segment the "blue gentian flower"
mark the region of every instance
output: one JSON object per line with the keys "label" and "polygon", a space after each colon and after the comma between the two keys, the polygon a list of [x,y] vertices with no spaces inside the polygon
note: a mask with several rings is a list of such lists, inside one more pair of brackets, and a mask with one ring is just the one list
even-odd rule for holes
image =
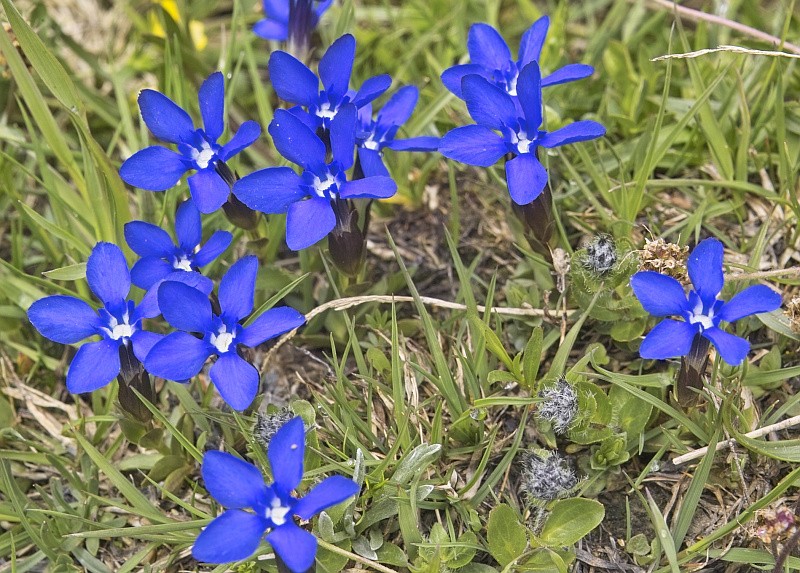
{"label": "blue gentian flower", "polygon": [[470,115],[477,124],[455,128],[446,134],[442,139],[439,151],[447,157],[471,165],[489,167],[506,154],[515,156],[505,164],[507,184],[512,200],[519,205],[526,205],[539,197],[547,182],[547,172],[536,156],[537,146],[551,148],[571,143],[598,138],[605,134],[605,127],[594,121],[586,120],[573,123],[552,132],[548,132],[540,129],[543,119],[540,70],[537,62],[533,61],[522,68],[517,81],[518,100],[523,112],[523,117],[519,117],[514,99],[507,93],[477,74],[468,75],[462,79],[462,90]]}
{"label": "blue gentian flower", "polygon": [[332,4],[333,0],[263,0],[263,7],[266,18],[257,22],[253,29],[255,34],[267,40],[286,41],[292,41],[295,36],[308,37],[316,27],[322,15]]}
{"label": "blue gentian flower", "polygon": [[[291,110],[313,130],[322,127],[328,130],[331,121],[340,109],[350,103],[359,108],[372,101],[385,92],[391,84],[391,78],[387,75],[376,76],[366,80],[357,92],[348,89],[355,57],[356,44],[353,35],[346,34],[335,41],[321,58],[318,68],[320,79],[304,64],[286,52],[276,51],[270,55],[269,65],[270,79],[277,95],[285,101],[298,104],[306,109],[295,108]],[[321,80],[323,87],[322,91],[318,88]]]}
{"label": "blue gentian flower", "polygon": [[220,451],[210,451],[203,456],[202,473],[207,491],[220,503],[228,509],[216,518],[200,533],[192,549],[192,554],[198,561],[212,563],[226,563],[245,559],[254,553],[267,532],[266,540],[292,573],[304,573],[314,565],[317,547],[317,541],[314,535],[298,526],[294,518],[308,520],[321,511],[340,503],[357,494],[360,487],[353,481],[340,475],[328,477],[301,498],[292,497],[291,493],[300,485],[303,475],[305,441],[303,420],[296,416],[280,428],[270,441],[268,452],[274,483],[267,485],[257,467],[230,454]]}
{"label": "blue gentian flower", "polygon": [[397,91],[378,112],[377,117],[373,118],[371,105],[367,104],[359,110],[359,128],[357,136],[358,154],[363,173],[367,176],[390,176],[382,160],[382,150],[388,148],[397,151],[437,151],[440,141],[438,137],[423,136],[404,139],[396,139],[397,130],[410,118],[418,99],[418,89],[414,86],[405,86]]}
{"label": "blue gentian flower", "polygon": [[[538,63],[550,22],[548,16],[543,16],[532,25],[522,36],[518,59],[514,61],[507,45],[498,31],[486,23],[477,23],[472,25],[469,32],[467,46],[472,63],[453,66],[443,72],[441,79],[446,88],[461,99],[465,99],[462,89],[462,79],[471,74],[478,74],[512,96],[516,96],[519,75],[522,69],[533,61]],[[592,66],[581,64],[568,64],[542,79],[542,87],[560,84],[585,78],[591,76],[594,70]]]}
{"label": "blue gentian flower", "polygon": [[[228,248],[232,240],[231,232],[219,230],[214,232],[205,245],[201,248],[202,230],[200,213],[191,199],[179,205],[176,213],[175,230],[178,241],[177,247],[172,241],[168,233],[156,225],[142,221],[133,221],[126,224],[124,230],[126,240],[131,249],[142,258],[134,264],[131,270],[132,283],[146,291],[161,280],[169,280],[175,273],[193,272],[210,263]],[[206,277],[201,277],[198,282],[208,282],[207,295],[213,286]]]}
{"label": "blue gentian flower", "polygon": [[260,125],[253,121],[246,121],[226,145],[219,145],[217,141],[224,131],[224,80],[221,72],[214,72],[202,85],[198,94],[199,103],[204,125],[203,129],[195,129],[190,115],[168,98],[157,91],[146,89],[140,93],[138,100],[143,120],[153,134],[159,139],[177,145],[178,153],[161,146],[151,146],[137,152],[123,163],[120,169],[120,177],[130,185],[152,191],[164,191],[176,185],[188,170],[197,170],[188,179],[190,193],[201,213],[210,213],[220,208],[228,198],[230,191],[229,185],[217,171],[217,165],[228,160],[253,143],[261,133]]}
{"label": "blue gentian flower", "polygon": [[[266,311],[245,328],[240,322],[252,312],[258,261],[255,256],[249,256],[235,262],[221,280],[218,293],[220,313],[214,314],[208,296],[197,289],[177,281],[165,281],[158,287],[158,303],[164,317],[170,325],[179,330],[166,336],[152,348],[145,362],[146,369],[152,374],[170,380],[181,381],[190,379],[198,374],[209,357],[219,356],[210,370],[211,378],[224,400],[234,409],[243,410],[251,404],[257,393],[260,376],[255,367],[238,354],[239,347],[253,347],[304,324],[304,316],[291,307],[277,307]],[[196,337],[189,333],[196,333],[202,337]]]}
{"label": "blue gentian flower", "polygon": [[127,300],[131,284],[131,277],[124,255],[117,245],[100,241],[93,249],[86,266],[86,276],[90,289],[104,304],[97,312],[85,302],[74,297],[61,295],[50,296],[34,302],[28,310],[28,318],[34,326],[44,337],[61,344],[73,344],[98,334],[102,340],[83,344],[78,350],[67,373],[66,381],[67,389],[74,394],[94,391],[108,384],[118,376],[121,368],[120,353],[121,346],[132,347],[133,353],[139,361],[143,362],[148,353],[161,337],[154,333],[143,330],[141,320],[158,316],[159,310],[154,300],[137,305],[132,301]]}
{"label": "blue gentian flower", "polygon": [[254,172],[237,181],[233,189],[235,196],[250,208],[266,213],[287,213],[286,240],[290,250],[302,250],[323,239],[337,224],[338,208],[343,201],[360,198],[389,198],[396,192],[397,186],[391,178],[384,176],[373,176],[348,182],[346,172],[353,166],[356,134],[356,111],[354,105],[346,105],[340,109],[331,123],[330,134],[332,161],[326,162],[326,145],[308,126],[287,110],[276,110],[274,118],[269,127],[269,131],[279,152],[286,158],[302,167],[303,173],[299,176],[290,167],[273,167]]}
{"label": "blue gentian flower", "polygon": [[743,338],[727,333],[719,327],[721,322],[733,322],[748,316],[777,309],[782,304],[780,295],[763,285],[750,286],[726,302],[717,298],[723,287],[723,244],[715,238],[709,238],[700,242],[690,255],[687,264],[688,271],[693,287],[687,297],[681,284],[673,278],[653,271],[638,272],[631,277],[631,285],[635,294],[646,311],[657,317],[682,316],[684,321],[664,319],[645,337],[640,347],[640,356],[649,359],[664,359],[688,355],[696,336],[702,336],[714,345],[725,362],[731,365],[738,365],[745,359],[750,347],[749,342]]}

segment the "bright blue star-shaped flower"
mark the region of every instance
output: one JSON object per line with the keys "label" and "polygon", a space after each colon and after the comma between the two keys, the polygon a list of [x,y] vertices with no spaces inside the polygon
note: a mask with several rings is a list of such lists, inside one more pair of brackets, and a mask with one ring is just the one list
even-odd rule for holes
{"label": "bright blue star-shaped flower", "polygon": [[217,141],[224,131],[224,80],[221,72],[214,72],[202,85],[198,94],[199,103],[205,129],[195,129],[190,115],[168,98],[157,91],[146,89],[140,93],[138,100],[143,120],[153,134],[159,139],[177,145],[178,153],[161,146],[151,146],[137,152],[125,161],[120,168],[120,176],[129,185],[152,191],[164,191],[176,185],[188,170],[197,170],[188,179],[189,189],[198,209],[203,213],[210,213],[220,208],[228,199],[230,187],[216,169],[218,163],[226,161],[253,143],[261,133],[261,127],[254,121],[246,121],[226,145],[219,145]]}
{"label": "bright blue star-shaped flower", "polygon": [[[243,410],[251,404],[258,391],[259,375],[255,367],[238,354],[239,347],[255,347],[267,340],[305,324],[304,316],[291,307],[277,307],[265,311],[248,326],[242,326],[241,321],[252,312],[258,261],[255,256],[249,256],[235,262],[221,280],[218,293],[220,313],[214,314],[208,295],[179,281],[165,281],[158,288],[158,303],[164,317],[178,331],[167,335],[150,350],[145,362],[146,369],[152,374],[170,380],[181,381],[190,379],[198,374],[209,357],[219,356],[210,370],[210,376],[225,402],[237,410]],[[189,333],[199,334],[199,338]]]}
{"label": "bright blue star-shaped flower", "polygon": [[536,156],[537,146],[551,148],[571,143],[598,138],[605,134],[605,128],[599,123],[589,120],[575,122],[552,132],[548,132],[540,129],[543,119],[540,69],[537,62],[533,61],[522,69],[517,82],[518,102],[523,112],[523,117],[519,116],[514,99],[507,93],[475,73],[462,79],[462,90],[470,116],[478,124],[455,128],[446,134],[442,139],[439,151],[447,157],[470,165],[489,167],[506,154],[515,156],[505,164],[508,189],[513,201],[519,205],[525,205],[538,198],[547,183],[547,172]]}
{"label": "bright blue star-shaped flower", "polygon": [[[348,89],[355,57],[356,45],[353,35],[347,34],[334,41],[322,57],[318,65],[319,78],[304,64],[286,52],[276,51],[270,55],[269,65],[270,79],[276,94],[285,101],[298,104],[306,109],[295,108],[291,110],[314,131],[320,127],[329,128],[331,121],[340,109],[350,103],[360,108],[377,98],[389,88],[392,79],[387,75],[379,75],[366,80],[357,92]],[[323,86],[323,90],[319,89],[320,79]]]}
{"label": "bright blue star-shaped flower", "polygon": [[410,118],[418,99],[418,89],[414,86],[405,86],[397,91],[380,110],[374,119],[371,105],[367,104],[358,111],[359,127],[357,136],[358,154],[363,173],[367,176],[390,176],[382,160],[382,150],[388,148],[397,151],[437,151],[440,141],[438,137],[422,136],[405,139],[396,139],[395,137],[400,127]]}
{"label": "bright blue star-shaped flower", "polygon": [[343,200],[362,198],[389,198],[396,192],[397,186],[391,178],[386,176],[372,176],[348,182],[346,173],[354,164],[356,129],[356,108],[352,105],[345,105],[332,120],[330,130],[331,161],[327,162],[326,145],[308,126],[287,110],[277,110],[269,129],[277,149],[284,157],[303,168],[301,176],[289,167],[273,167],[254,172],[237,181],[233,189],[235,196],[251,209],[267,213],[287,213],[286,243],[294,251],[306,248],[321,240],[333,230],[337,222],[337,209]]}
{"label": "bright blue star-shaped flower", "polygon": [[314,535],[298,526],[294,518],[308,520],[321,511],[344,501],[358,493],[358,485],[350,479],[337,475],[326,478],[302,498],[293,497],[290,493],[300,485],[303,475],[305,441],[303,420],[297,416],[280,428],[270,441],[268,452],[274,483],[266,485],[260,471],[253,465],[222,451],[209,451],[203,458],[202,473],[208,492],[222,505],[229,508],[216,518],[200,533],[192,549],[192,554],[198,561],[212,563],[226,563],[245,559],[254,553],[267,532],[266,540],[292,573],[304,573],[312,567],[315,561],[317,541]]}
{"label": "bright blue star-shaped flower", "polygon": [[631,285],[635,294],[646,311],[656,317],[682,316],[684,321],[664,319],[645,337],[640,347],[640,356],[649,359],[664,359],[684,356],[689,353],[695,337],[699,335],[710,341],[717,349],[723,360],[730,365],[738,365],[744,360],[750,348],[749,342],[741,337],[727,333],[719,327],[721,322],[733,322],[748,316],[777,309],[782,304],[780,295],[763,285],[750,286],[726,302],[717,298],[724,285],[723,264],[723,245],[718,239],[709,238],[700,242],[690,255],[687,264],[688,273],[694,288],[686,295],[680,283],[672,277],[651,271],[638,272],[631,277]]}
{"label": "bright blue star-shaped flower", "polygon": [[[202,232],[200,213],[191,199],[178,206],[175,222],[175,231],[179,245],[174,244],[168,233],[156,225],[142,221],[133,221],[126,224],[124,230],[126,240],[131,249],[142,258],[134,264],[131,270],[132,283],[146,291],[160,281],[174,278],[176,273],[193,272],[210,263],[227,249],[233,239],[231,233],[221,230],[215,231],[203,247],[200,247]],[[205,277],[199,277],[197,282],[207,282],[206,294],[210,293],[214,285]]]}
{"label": "bright blue star-shaped flower", "polygon": [[[309,35],[317,25],[322,15],[332,4],[333,0],[263,0],[263,7],[266,17],[255,24],[253,31],[256,35],[268,40],[287,41],[293,34],[292,24],[301,29],[296,31],[301,35]],[[293,14],[300,22],[292,22]],[[302,16],[308,16],[307,22]]]}
{"label": "bright blue star-shaped flower", "polygon": [[[480,75],[512,96],[516,96],[519,76],[522,69],[530,63],[539,60],[550,22],[546,15],[537,20],[523,35],[520,46],[518,60],[513,60],[509,48],[498,31],[486,23],[477,23],[472,25],[469,32],[467,46],[472,63],[453,66],[444,71],[441,77],[443,84],[454,94],[461,99],[465,99],[462,89],[462,79],[471,74]],[[542,87],[566,83],[591,76],[594,70],[592,66],[581,64],[568,64],[542,79]]]}
{"label": "bright blue star-shaped flower", "polygon": [[108,384],[118,376],[121,368],[120,349],[123,345],[132,348],[134,355],[143,363],[150,349],[161,339],[160,335],[143,330],[141,320],[158,316],[159,310],[155,300],[145,301],[138,305],[127,299],[131,284],[131,277],[124,255],[117,245],[100,241],[93,249],[86,266],[86,276],[90,289],[104,304],[97,312],[85,302],[74,297],[61,295],[50,296],[34,302],[28,310],[28,318],[37,330],[46,338],[62,344],[73,344],[98,334],[102,340],[83,344],[78,350],[68,370],[66,380],[67,389],[74,394],[94,391]]}

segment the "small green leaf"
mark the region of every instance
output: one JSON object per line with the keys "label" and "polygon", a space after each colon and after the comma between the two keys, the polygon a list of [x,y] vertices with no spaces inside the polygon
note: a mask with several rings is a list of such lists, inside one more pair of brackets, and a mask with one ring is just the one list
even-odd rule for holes
{"label": "small green leaf", "polygon": [[543,330],[539,325],[533,329],[531,337],[525,347],[523,354],[523,372],[525,388],[532,393],[535,389],[536,380],[540,365],[543,343]]}
{"label": "small green leaf", "polygon": [[598,501],[581,498],[572,498],[557,501],[553,504],[550,515],[544,525],[538,541],[545,545],[552,547],[560,547],[572,545],[581,539],[601,523],[605,514],[604,506]]}
{"label": "small green leaf", "polygon": [[476,316],[472,315],[469,320],[473,327],[481,332],[486,342],[487,349],[499,359],[510,370],[514,369],[513,361],[504,347],[501,341],[497,335],[489,326]]}
{"label": "small green leaf", "polygon": [[73,281],[85,278],[86,274],[86,262],[69,265],[41,273],[51,280],[56,280]]}
{"label": "small green leaf", "polygon": [[527,528],[519,522],[516,512],[506,504],[500,504],[491,511],[487,526],[487,540],[490,554],[504,567],[521,556],[527,548],[528,544]]}

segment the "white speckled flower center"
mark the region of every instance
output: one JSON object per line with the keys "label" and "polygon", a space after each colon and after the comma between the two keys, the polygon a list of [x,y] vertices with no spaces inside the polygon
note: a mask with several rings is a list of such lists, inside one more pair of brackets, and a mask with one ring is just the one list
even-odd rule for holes
{"label": "white speckled flower center", "polygon": [[173,268],[177,270],[182,270],[188,272],[192,270],[191,266],[191,262],[189,260],[186,256],[182,256],[179,260],[177,257],[173,263]]}
{"label": "white speckled flower center", "polygon": [[320,105],[316,112],[316,115],[321,118],[330,120],[334,118],[337,112],[337,109],[331,109],[330,103],[326,102]]}
{"label": "white speckled flower center", "polygon": [[513,96],[517,96],[517,90],[518,74],[514,74],[507,82],[506,90],[509,95]]}
{"label": "white speckled flower center", "polygon": [[271,507],[266,509],[265,513],[265,517],[271,520],[275,526],[281,526],[286,522],[288,513],[290,512],[290,507],[282,505],[280,499],[276,498],[272,501]]}
{"label": "white speckled flower center", "polygon": [[372,150],[380,150],[380,143],[374,140],[374,135],[370,135],[369,138],[364,141],[362,145],[364,148]]}
{"label": "white speckled flower center", "polygon": [[201,149],[192,149],[192,158],[199,169],[203,169],[207,168],[211,160],[214,158],[215,154],[208,143],[208,142],[203,141]]}
{"label": "white speckled flower center", "polygon": [[714,313],[713,308],[706,314],[703,313],[703,304],[702,301],[697,303],[693,310],[689,313],[688,320],[690,324],[698,324],[701,326],[701,330],[706,330],[715,326],[713,321]]}
{"label": "white speckled flower center", "polygon": [[135,330],[133,326],[128,323],[129,318],[127,312],[123,317],[123,322],[121,323],[114,317],[112,316],[109,321],[108,327],[105,329],[110,339],[114,340],[118,340],[131,337]]}
{"label": "white speckled flower center", "polygon": [[313,187],[315,192],[318,197],[325,197],[327,196],[326,192],[336,185],[336,179],[332,174],[328,173],[325,179],[320,179],[319,177],[315,177],[315,182],[314,180]]}
{"label": "white speckled flower center", "polygon": [[532,145],[533,141],[529,139],[527,134],[524,130],[520,130],[520,131],[512,134],[511,141],[517,148],[518,152],[521,154],[529,153]]}
{"label": "white speckled flower center", "polygon": [[235,338],[234,334],[227,331],[226,327],[223,325],[217,333],[211,335],[210,340],[211,345],[215,347],[220,354],[224,353],[228,351]]}

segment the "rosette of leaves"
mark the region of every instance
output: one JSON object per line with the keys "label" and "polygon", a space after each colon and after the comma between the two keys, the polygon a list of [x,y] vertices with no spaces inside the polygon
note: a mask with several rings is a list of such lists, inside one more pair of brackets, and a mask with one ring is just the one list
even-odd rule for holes
{"label": "rosette of leaves", "polygon": [[[625,239],[611,239],[601,236],[585,247],[574,252],[571,259],[570,276],[572,288],[570,291],[575,303],[584,310],[588,308],[595,295],[599,293],[596,301],[589,314],[594,319],[599,322],[597,329],[603,334],[609,334],[616,342],[629,342],[636,339],[642,335],[647,324],[648,315],[643,309],[629,287],[630,278],[638,269],[638,260],[632,243]],[[604,249],[611,249],[613,259],[608,259],[608,252]]]}

